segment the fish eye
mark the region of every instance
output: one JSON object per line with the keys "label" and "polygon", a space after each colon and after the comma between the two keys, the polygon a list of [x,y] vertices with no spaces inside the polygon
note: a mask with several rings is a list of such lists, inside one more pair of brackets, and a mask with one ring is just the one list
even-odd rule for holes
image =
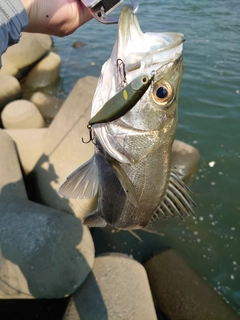
{"label": "fish eye", "polygon": [[167,105],[172,100],[173,96],[173,89],[171,85],[167,82],[160,81],[156,83],[153,88],[152,96],[155,102],[160,105]]}
{"label": "fish eye", "polygon": [[158,88],[156,92],[156,96],[160,99],[166,98],[168,94],[168,92],[166,87],[161,86],[161,87]]}

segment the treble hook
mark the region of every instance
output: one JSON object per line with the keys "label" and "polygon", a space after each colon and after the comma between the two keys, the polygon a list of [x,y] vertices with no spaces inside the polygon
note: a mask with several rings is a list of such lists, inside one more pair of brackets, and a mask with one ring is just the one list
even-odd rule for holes
{"label": "treble hook", "polygon": [[121,77],[120,81],[121,87],[125,87],[123,86],[127,84],[126,73],[126,71],[125,64],[122,59],[118,58],[116,61],[117,69],[119,73],[120,79]]}
{"label": "treble hook", "polygon": [[89,131],[89,139],[88,141],[84,141],[83,137],[82,140],[82,142],[85,144],[87,144],[92,141],[92,142],[95,146],[94,138],[95,138],[94,132],[92,126],[88,124],[87,127],[87,128]]}

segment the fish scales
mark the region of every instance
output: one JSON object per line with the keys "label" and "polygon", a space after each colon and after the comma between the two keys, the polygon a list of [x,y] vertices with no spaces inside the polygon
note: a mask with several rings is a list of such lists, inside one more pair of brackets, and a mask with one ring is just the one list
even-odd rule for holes
{"label": "fish scales", "polygon": [[[169,176],[170,172],[170,167],[167,158],[160,163],[160,157],[165,146],[159,148],[157,151],[151,154],[146,158],[142,159],[140,162],[133,166],[130,166],[126,164],[122,165],[126,173],[131,180],[135,188],[139,201],[139,208],[135,208],[131,203],[131,202],[126,199],[123,211],[119,223],[116,227],[121,228],[127,228],[130,224],[134,225],[136,229],[143,228],[147,226],[151,218],[154,211],[162,200],[164,196],[166,185],[168,185]],[[162,165],[161,170],[164,170],[164,175],[159,172],[159,165]]]}
{"label": "fish scales", "polygon": [[[67,197],[82,198],[88,198],[98,193],[98,205],[95,211],[84,218],[84,223],[90,227],[103,227],[109,224],[116,228],[130,231],[140,229],[151,232],[155,232],[151,225],[154,220],[163,217],[171,216],[184,218],[195,213],[192,208],[195,204],[189,194],[189,190],[182,181],[175,169],[171,167],[171,150],[176,131],[178,99],[180,84],[183,71],[182,44],[184,40],[183,35],[178,33],[142,33],[136,14],[132,13],[131,8],[123,6],[119,19],[118,36],[109,60],[103,65],[101,74],[92,104],[92,118],[96,115],[110,99],[129,83],[137,77],[148,74],[152,82],[150,86],[135,105],[123,115],[102,123],[94,123],[93,127],[96,137],[96,148],[92,159],[75,170],[67,179],[60,188],[59,192]],[[126,79],[122,77],[118,64],[119,58],[123,62],[121,66],[126,75]]]}

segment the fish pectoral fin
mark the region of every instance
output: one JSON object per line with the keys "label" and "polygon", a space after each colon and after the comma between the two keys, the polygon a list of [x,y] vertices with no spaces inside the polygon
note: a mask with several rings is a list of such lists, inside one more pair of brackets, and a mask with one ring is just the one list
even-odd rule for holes
{"label": "fish pectoral fin", "polygon": [[165,194],[164,198],[153,214],[151,221],[153,221],[162,217],[166,217],[170,216],[175,217],[179,217],[184,220],[188,216],[192,215],[195,216],[195,214],[192,207],[197,206],[193,200],[190,195],[190,190],[181,179],[180,175],[173,167],[171,170],[169,184]]}
{"label": "fish pectoral fin", "polygon": [[89,227],[104,227],[108,224],[107,223],[103,217],[98,213],[100,212],[95,211],[94,212],[90,214],[83,218],[83,224]]}
{"label": "fish pectoral fin", "polygon": [[98,170],[96,165],[94,155],[92,158],[79,167],[68,176],[65,182],[61,185],[59,189],[59,193],[67,198],[80,199],[88,199],[93,197],[97,194],[99,185]]}
{"label": "fish pectoral fin", "polygon": [[117,177],[120,182],[123,189],[128,199],[133,205],[133,206],[137,208],[139,207],[139,203],[135,190],[134,186],[117,160],[110,158],[111,159],[107,159],[109,164],[112,168]]}

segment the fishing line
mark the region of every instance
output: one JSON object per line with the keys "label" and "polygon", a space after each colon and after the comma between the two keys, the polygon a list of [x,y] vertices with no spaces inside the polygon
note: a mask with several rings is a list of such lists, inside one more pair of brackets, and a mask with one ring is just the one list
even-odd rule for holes
{"label": "fishing line", "polygon": [[[55,38],[52,38],[52,40],[53,44],[51,52],[55,52],[59,55],[61,59],[59,76],[58,77],[57,84],[54,83],[51,94],[49,93],[52,97],[54,101],[51,105],[51,109],[54,110],[54,118],[57,114],[61,107],[59,104],[59,100],[65,100],[65,96],[63,93],[63,98],[60,92],[63,91],[64,86],[63,86],[66,70],[67,65],[69,60],[70,60],[70,56],[73,49],[68,47],[65,55],[65,52],[60,54],[59,49],[59,48],[64,47],[64,46],[57,44],[56,46],[55,43],[56,42]],[[53,120],[52,118],[45,118],[46,125],[48,128]],[[66,56],[66,61],[63,61],[62,56]]]}
{"label": "fishing line", "polygon": [[[61,78],[61,79],[58,90],[56,96],[56,100],[61,90],[61,87],[63,87],[64,79],[66,71],[67,66],[70,59],[71,54],[74,50],[73,47],[70,47],[67,51],[66,59],[64,63],[62,60],[60,70],[60,75],[62,72]],[[81,114],[70,128],[60,140],[53,149],[48,155],[50,157],[56,150],[65,139],[82,117],[82,114]],[[61,70],[62,68],[62,71]],[[66,97],[65,98],[66,100]]]}
{"label": "fishing line", "polygon": [[60,140],[53,149],[48,155],[48,157],[52,155],[56,150],[59,146],[65,139],[72,130],[80,120],[82,118],[82,114],[81,114],[70,128]]}
{"label": "fishing line", "polygon": [[[60,72],[60,76],[61,80],[60,82],[58,91],[56,95],[56,99],[58,97],[61,89],[62,86],[63,88],[64,79],[66,71],[66,69],[69,59],[70,61],[70,56],[72,52],[73,51],[74,51],[73,47],[69,47],[71,48],[68,48],[65,62],[62,61],[61,63]],[[62,72],[61,70],[62,68]]]}

